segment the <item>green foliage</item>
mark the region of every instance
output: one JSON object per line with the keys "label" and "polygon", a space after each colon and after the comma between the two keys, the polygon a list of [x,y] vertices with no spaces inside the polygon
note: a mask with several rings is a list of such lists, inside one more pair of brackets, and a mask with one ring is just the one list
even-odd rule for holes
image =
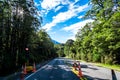
{"label": "green foliage", "polygon": [[88,60],[86,61],[91,62],[92,62],[93,58],[93,54],[92,53],[88,53],[87,56]]}
{"label": "green foliage", "polygon": [[53,45],[52,41],[50,37],[45,30],[42,29],[38,32],[37,32],[36,36],[31,37],[35,40],[33,40],[34,42],[31,47],[32,50],[33,48],[32,53],[33,54],[32,57],[35,61],[39,63],[40,61],[50,59],[48,58],[53,58],[57,56],[56,52],[55,54],[54,43]]}
{"label": "green foliage", "polygon": [[[88,61],[97,62],[99,62],[107,64],[120,64],[120,45],[120,12],[119,13],[120,5],[119,7],[120,2],[117,0],[113,2],[113,0],[91,0],[92,6],[92,8],[87,12],[85,17],[83,18],[91,18],[96,20],[92,23],[89,23],[87,24],[81,29],[77,32],[76,37],[76,41],[75,41],[73,46],[71,47],[74,48],[76,51],[77,55],[75,57],[76,59],[80,59]],[[68,49],[70,50],[71,46],[70,48],[66,46],[65,49],[68,50]],[[69,54],[67,53],[66,55],[68,56]]]}
{"label": "green foliage", "polygon": [[74,58],[76,53],[76,50],[74,46],[74,40],[70,39],[66,41],[64,48],[64,53],[66,56]]}
{"label": "green foliage", "polygon": [[[0,75],[5,75],[10,73],[13,72],[21,67],[25,62],[29,60],[31,62],[36,61],[34,62],[39,63],[40,61],[55,57],[58,55],[56,54],[55,53],[54,44],[53,44],[51,39],[49,35],[43,30],[38,31],[38,30],[41,26],[41,22],[42,18],[38,16],[37,12],[37,8],[36,8],[34,3],[33,0],[4,0],[0,1]],[[27,46],[29,49],[29,51],[24,50]]]}
{"label": "green foliage", "polygon": [[64,44],[55,44],[54,47],[56,51],[56,53],[57,53],[59,57],[64,57],[65,56],[64,51]]}
{"label": "green foliage", "polygon": [[[31,35],[35,33],[36,29],[39,27],[40,23],[38,20],[37,16],[39,16],[36,13],[36,9],[34,5],[33,1],[21,0],[16,1],[16,0],[4,0],[0,1],[0,66],[0,75],[5,75],[1,72],[5,72],[5,74],[10,72],[14,72],[17,68],[21,67],[22,64],[25,63],[26,59],[25,54],[26,54],[25,49],[31,41]],[[35,26],[36,23],[39,26]],[[11,70],[13,71],[9,71],[10,70]],[[22,6],[21,4],[22,2]],[[9,68],[8,66],[9,64]],[[4,71],[5,70],[7,71]]]}
{"label": "green foliage", "polygon": [[97,51],[98,50],[94,50],[93,53],[93,60],[92,58],[93,62],[100,62],[100,58],[101,60],[100,55]]}

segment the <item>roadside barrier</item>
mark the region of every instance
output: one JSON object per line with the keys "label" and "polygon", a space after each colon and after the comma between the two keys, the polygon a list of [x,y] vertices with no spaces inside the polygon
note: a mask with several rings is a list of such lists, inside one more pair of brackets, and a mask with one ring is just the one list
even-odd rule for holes
{"label": "roadside barrier", "polygon": [[73,66],[73,70],[72,70],[80,79],[81,80],[86,80],[88,79],[84,77],[82,73],[80,62],[74,62]]}
{"label": "roadside barrier", "polygon": [[83,77],[83,75],[81,69],[80,62],[78,62],[78,71],[79,71],[78,75],[79,77]]}
{"label": "roadside barrier", "polygon": [[31,72],[36,72],[36,67],[34,62],[33,64],[33,71]]}
{"label": "roadside barrier", "polygon": [[24,75],[25,74],[27,74],[26,67],[26,62],[23,70]]}
{"label": "roadside barrier", "polygon": [[74,70],[77,70],[77,63],[75,61],[73,65]]}
{"label": "roadside barrier", "polygon": [[24,68],[22,64],[22,70],[20,74],[20,80],[24,80]]}

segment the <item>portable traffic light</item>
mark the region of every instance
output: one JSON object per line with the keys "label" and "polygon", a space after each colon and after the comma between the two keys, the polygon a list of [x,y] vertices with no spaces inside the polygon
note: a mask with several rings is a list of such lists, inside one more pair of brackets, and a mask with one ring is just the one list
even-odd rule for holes
{"label": "portable traffic light", "polygon": [[30,50],[28,49],[30,48],[25,48],[26,51]]}
{"label": "portable traffic light", "polygon": [[25,51],[26,55],[25,53],[26,58],[30,59],[29,58],[29,54],[30,56],[29,52],[29,48],[25,48]]}

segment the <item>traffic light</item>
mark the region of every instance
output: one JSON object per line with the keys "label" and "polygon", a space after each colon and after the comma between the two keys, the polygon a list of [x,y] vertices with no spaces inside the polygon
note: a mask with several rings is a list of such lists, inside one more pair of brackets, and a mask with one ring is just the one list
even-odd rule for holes
{"label": "traffic light", "polygon": [[25,48],[26,51],[30,50],[28,49],[30,48]]}
{"label": "traffic light", "polygon": [[29,58],[30,54],[29,52],[29,48],[25,48],[25,54],[26,58],[30,59]]}

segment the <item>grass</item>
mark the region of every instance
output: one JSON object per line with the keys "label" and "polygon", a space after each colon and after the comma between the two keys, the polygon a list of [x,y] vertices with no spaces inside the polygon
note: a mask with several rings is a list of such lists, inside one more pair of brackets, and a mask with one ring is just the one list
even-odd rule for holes
{"label": "grass", "polygon": [[[117,71],[120,71],[120,65],[110,65],[110,64],[103,64],[103,63],[92,63],[93,64],[97,66],[105,67],[105,68],[113,69]],[[82,62],[87,62],[82,60],[77,60]],[[89,63],[89,62],[88,62]],[[91,62],[90,63],[91,63]]]}
{"label": "grass", "polygon": [[94,65],[103,67],[113,69],[119,71],[120,71],[120,65],[113,65],[100,63],[93,63]]}
{"label": "grass", "polygon": [[[113,69],[117,71],[120,71],[120,65],[110,65],[110,64],[103,64],[103,63],[92,63],[93,64],[97,66],[105,67],[105,68]],[[87,62],[83,60],[77,60],[77,61],[81,61],[81,62]],[[66,58],[70,58],[67,56]],[[91,62],[90,62],[91,63]]]}

